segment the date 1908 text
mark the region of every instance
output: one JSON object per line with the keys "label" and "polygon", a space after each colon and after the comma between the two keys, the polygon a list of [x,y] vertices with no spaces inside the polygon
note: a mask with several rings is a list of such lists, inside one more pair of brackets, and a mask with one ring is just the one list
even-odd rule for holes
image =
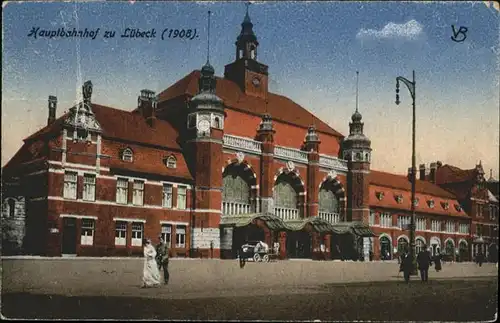
{"label": "date 1908 text", "polygon": [[163,40],[165,40],[169,38],[174,38],[189,39],[191,40],[198,37],[197,30],[195,29],[171,29],[167,28],[163,30],[161,38]]}

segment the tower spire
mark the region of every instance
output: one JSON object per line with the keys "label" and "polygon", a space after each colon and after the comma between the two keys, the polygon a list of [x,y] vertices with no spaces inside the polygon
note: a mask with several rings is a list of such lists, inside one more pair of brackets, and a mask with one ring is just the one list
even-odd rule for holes
{"label": "tower spire", "polygon": [[356,71],[356,112],[358,112],[358,103],[359,87],[359,71]]}
{"label": "tower spire", "polygon": [[208,14],[208,24],[207,41],[207,64],[209,64],[210,48],[210,18],[211,12],[209,9]]}

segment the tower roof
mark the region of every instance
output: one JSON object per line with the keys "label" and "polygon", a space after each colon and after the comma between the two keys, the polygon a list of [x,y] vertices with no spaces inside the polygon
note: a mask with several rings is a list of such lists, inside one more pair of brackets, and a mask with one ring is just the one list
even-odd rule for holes
{"label": "tower roof", "polygon": [[256,36],[253,30],[253,24],[249,15],[248,8],[249,3],[248,5],[247,3],[247,8],[245,16],[241,25],[242,28],[240,34],[237,38],[237,42],[248,41],[252,41],[258,44]]}

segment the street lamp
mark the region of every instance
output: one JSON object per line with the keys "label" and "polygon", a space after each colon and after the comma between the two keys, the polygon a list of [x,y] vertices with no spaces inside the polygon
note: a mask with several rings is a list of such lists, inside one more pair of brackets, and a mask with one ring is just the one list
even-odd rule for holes
{"label": "street lamp", "polygon": [[416,122],[415,105],[416,87],[415,76],[415,72],[413,69],[413,81],[409,81],[409,80],[403,77],[399,76],[396,79],[396,103],[398,106],[400,102],[399,97],[399,81],[403,82],[408,88],[412,98],[413,103],[412,107],[413,112],[412,125],[412,167],[410,177],[411,175],[411,220],[409,229],[410,231],[410,248],[409,253],[412,260],[412,274],[416,274],[417,270],[416,266],[415,247],[415,196],[416,174],[415,142],[415,126]]}

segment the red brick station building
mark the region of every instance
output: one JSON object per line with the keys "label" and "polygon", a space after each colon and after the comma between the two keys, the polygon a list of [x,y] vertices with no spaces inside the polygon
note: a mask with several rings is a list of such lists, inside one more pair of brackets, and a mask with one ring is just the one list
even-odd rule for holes
{"label": "red brick station building", "polygon": [[[132,112],[92,103],[92,82],[83,84],[83,100],[60,118],[56,118],[57,98],[49,95],[47,126],[25,139],[23,146],[2,169],[2,253],[59,256],[67,254],[82,256],[124,256],[142,253],[142,239],[149,236],[155,243],[160,234],[169,242],[171,257],[196,257],[235,258],[237,249],[248,240],[264,240],[270,245],[280,242],[280,258],[346,259],[363,260],[391,259],[409,244],[410,202],[410,183],[407,176],[371,170],[371,141],[364,135],[362,117],[356,107],[347,138],[288,98],[268,91],[268,67],[257,60],[258,42],[248,12],[236,41],[236,60],[225,66],[224,77],[216,77],[214,69],[208,62],[200,70],[193,71],[158,95],[148,90],[141,90],[137,108]],[[440,252],[455,260],[469,261],[480,251],[494,262],[497,256],[498,232],[498,198],[487,187],[498,187],[498,181],[486,181],[481,163],[468,171],[438,162],[419,166],[416,187],[416,249],[428,247],[433,254]]]}

